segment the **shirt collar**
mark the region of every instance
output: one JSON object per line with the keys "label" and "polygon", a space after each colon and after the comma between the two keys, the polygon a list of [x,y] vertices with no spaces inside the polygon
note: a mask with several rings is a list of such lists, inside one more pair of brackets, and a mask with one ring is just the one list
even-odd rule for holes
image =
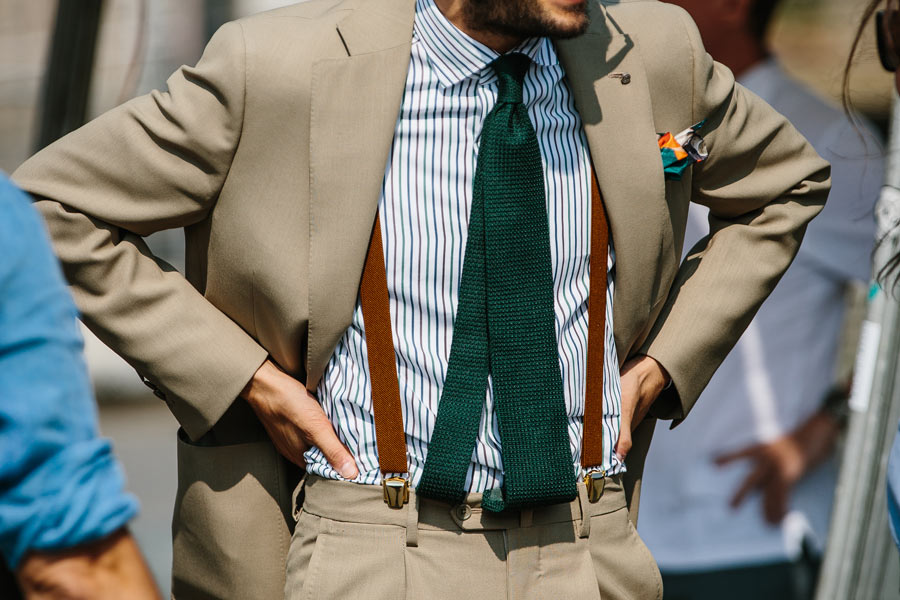
{"label": "shirt collar", "polygon": [[[496,76],[491,69],[484,69],[500,54],[461,31],[442,14],[433,0],[417,0],[414,24],[414,39],[424,46],[426,56],[442,87],[448,87],[462,81],[467,78],[477,76],[481,83],[489,83],[495,80]],[[560,64],[551,40],[545,37],[527,39],[511,51],[525,54],[539,67],[549,67]]]}

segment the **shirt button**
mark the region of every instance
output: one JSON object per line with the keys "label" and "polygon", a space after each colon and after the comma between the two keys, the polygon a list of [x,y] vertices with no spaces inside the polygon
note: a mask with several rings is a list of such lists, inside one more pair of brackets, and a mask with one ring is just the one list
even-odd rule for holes
{"label": "shirt button", "polygon": [[471,517],[472,511],[470,507],[466,504],[462,504],[457,506],[455,510],[457,518],[461,521],[467,520]]}

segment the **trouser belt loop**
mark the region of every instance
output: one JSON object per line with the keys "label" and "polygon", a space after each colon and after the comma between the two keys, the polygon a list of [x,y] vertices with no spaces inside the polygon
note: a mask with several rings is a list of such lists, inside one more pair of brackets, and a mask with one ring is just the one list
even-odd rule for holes
{"label": "trouser belt loop", "polygon": [[302,511],[304,491],[308,475],[305,472],[299,483],[295,487],[292,493],[291,506],[292,515],[295,521],[298,522]]}
{"label": "trouser belt loop", "polygon": [[591,513],[591,505],[588,498],[587,489],[583,483],[577,484],[580,510],[581,514],[579,536],[581,538],[588,538],[590,533]]}
{"label": "trouser belt loop", "polygon": [[534,510],[530,508],[524,508],[520,510],[520,528],[526,528],[531,527],[533,523]]}
{"label": "trouser belt loop", "polygon": [[418,547],[418,541],[419,499],[418,495],[413,493],[410,498],[410,501],[406,503],[405,507],[406,513],[406,543],[407,547]]}

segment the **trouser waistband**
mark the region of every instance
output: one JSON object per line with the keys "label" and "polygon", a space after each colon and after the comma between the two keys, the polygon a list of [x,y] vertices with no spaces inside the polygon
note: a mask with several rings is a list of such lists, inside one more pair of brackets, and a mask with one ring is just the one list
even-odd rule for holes
{"label": "trouser waistband", "polygon": [[335,521],[401,526],[407,528],[407,545],[416,546],[418,529],[474,531],[505,530],[559,523],[576,522],[580,537],[587,537],[590,531],[590,517],[611,512],[625,507],[626,503],[621,474],[607,478],[602,496],[594,503],[589,502],[584,482],[578,481],[578,497],[570,502],[528,509],[516,509],[493,513],[482,509],[482,493],[470,493],[462,503],[456,505],[417,496],[414,490],[410,490],[409,502],[401,509],[391,509],[384,503],[382,487],[327,479],[307,474],[297,489],[298,504],[304,512]]}

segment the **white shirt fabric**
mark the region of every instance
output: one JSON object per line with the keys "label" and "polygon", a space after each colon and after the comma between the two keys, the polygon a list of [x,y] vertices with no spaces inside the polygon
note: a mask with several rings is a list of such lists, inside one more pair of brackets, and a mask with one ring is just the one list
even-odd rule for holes
{"label": "white shirt fabric", "polygon": [[[639,532],[664,572],[691,572],[792,560],[800,555],[805,537],[821,552],[824,547],[837,471],[836,460],[829,461],[802,480],[793,491],[788,514],[778,527],[767,524],[763,517],[762,494],[754,491],[737,510],[730,507],[730,500],[751,469],[749,461],[737,461],[721,468],[714,463],[716,456],[777,438],[797,428],[818,410],[832,383],[845,307],[845,286],[849,281],[868,279],[875,234],[874,209],[883,174],[881,149],[870,134],[865,144],[840,110],[827,104],[789,77],[771,60],[747,72],[740,82],[786,116],[832,166],[833,188],[824,210],[809,226],[797,258],[713,378],[685,423],[670,431],[666,422],[658,425],[644,471]],[[705,208],[691,205],[685,250],[709,232]]]}
{"label": "white shirt fabric", "polygon": [[[425,461],[448,365],[466,242],[479,138],[484,119],[497,101],[498,80],[489,64],[500,55],[466,35],[446,19],[432,0],[417,0],[409,71],[379,204],[391,314],[411,485],[418,485]],[[582,123],[552,43],[546,38],[533,38],[514,49],[534,61],[524,79],[523,97],[539,143],[544,170],[555,299],[555,322],[574,476],[579,475],[584,407],[588,317],[591,200],[590,191],[591,164]],[[318,388],[318,398],[340,438],[354,456],[360,472],[356,482],[378,485],[380,478],[362,312],[358,304],[352,323],[338,344]],[[620,384],[613,330],[614,251],[608,261],[603,401],[603,464],[596,466],[614,474],[625,470],[613,451],[619,428]],[[468,491],[481,492],[503,485],[502,445],[490,383],[466,483]],[[326,478],[341,478],[316,447],[306,453],[308,471]]]}

